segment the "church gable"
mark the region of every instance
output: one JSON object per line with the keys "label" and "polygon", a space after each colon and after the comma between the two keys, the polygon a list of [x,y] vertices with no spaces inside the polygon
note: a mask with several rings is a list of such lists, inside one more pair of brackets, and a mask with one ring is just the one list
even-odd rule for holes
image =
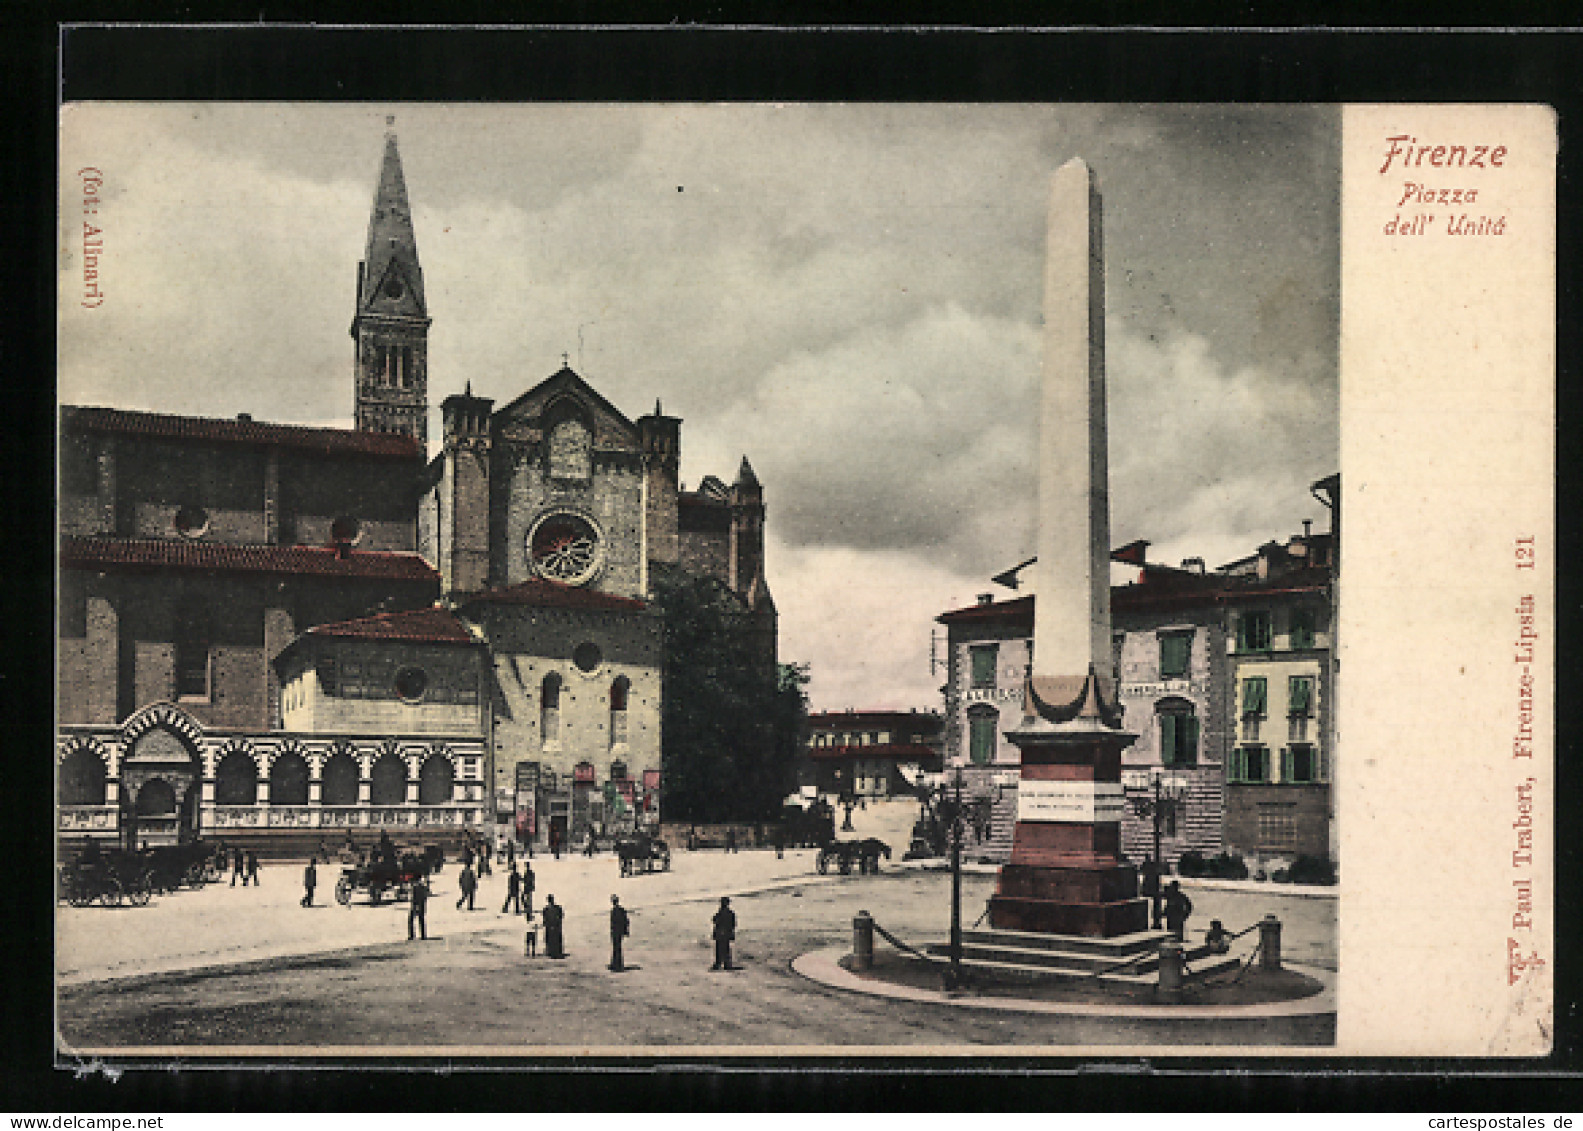
{"label": "church gable", "polygon": [[565,367],[494,414],[495,427],[506,437],[524,439],[554,437],[558,425],[569,425],[561,430],[563,439],[572,433],[571,423],[576,422],[586,429],[589,441],[596,448],[640,450],[639,432],[631,421],[570,368]]}

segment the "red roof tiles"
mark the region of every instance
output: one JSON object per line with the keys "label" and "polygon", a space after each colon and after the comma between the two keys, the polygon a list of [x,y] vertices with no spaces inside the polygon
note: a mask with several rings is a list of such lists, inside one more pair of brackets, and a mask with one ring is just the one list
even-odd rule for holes
{"label": "red roof tiles", "polygon": [[569,586],[543,579],[533,579],[506,588],[485,590],[466,596],[464,605],[480,603],[622,611],[640,610],[646,607],[645,602],[588,589]]}
{"label": "red roof tiles", "polygon": [[1034,610],[1034,597],[1028,596],[1004,602],[976,605],[943,613],[936,618],[937,622],[946,624],[971,623],[1025,622],[1031,632]]}
{"label": "red roof tiles", "polygon": [[307,635],[354,639],[471,645],[479,643],[456,616],[447,609],[432,607],[412,611],[382,614],[345,621],[315,626],[307,630]]}
{"label": "red roof tiles", "polygon": [[416,439],[405,435],[257,422],[250,419],[221,419],[139,412],[99,407],[66,407],[62,419],[68,431],[87,431],[139,435],[175,440],[288,447],[326,454],[349,454],[408,459],[423,458],[424,450]]}
{"label": "red roof tiles", "polygon": [[351,551],[343,557],[333,548],[298,546],[267,546],[157,540],[63,537],[59,559],[63,568],[104,569],[177,569],[340,578],[358,578],[412,581],[435,581],[439,575],[419,556],[412,553]]}

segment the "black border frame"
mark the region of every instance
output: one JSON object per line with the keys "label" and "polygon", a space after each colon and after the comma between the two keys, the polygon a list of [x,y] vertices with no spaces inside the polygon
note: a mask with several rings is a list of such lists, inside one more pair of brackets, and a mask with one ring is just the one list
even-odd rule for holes
{"label": "black border frame", "polygon": [[[920,1058],[619,1061],[558,1061],[471,1069],[446,1060],[337,1066],[305,1058],[293,1070],[263,1071],[208,1062],[115,1074],[52,1068],[50,912],[49,870],[25,865],[50,851],[50,805],[1,827],[7,857],[21,865],[13,901],[43,912],[12,937],[23,964],[7,996],[12,1055],[3,1078],[11,1111],[504,1109],[566,1107],[801,1110],[935,1108],[1374,1110],[1578,1110],[1579,1082],[1579,847],[1563,818],[1579,810],[1578,708],[1567,692],[1577,666],[1580,597],[1571,563],[1580,547],[1576,457],[1565,450],[1579,423],[1577,178],[1583,86],[1583,38],[1576,30],[1449,28],[1442,12],[1437,30],[1274,28],[1254,2],[1238,6],[1246,31],[1183,27],[1182,9],[1161,3],[1101,11],[1159,25],[1048,31],[1011,25],[1053,13],[1026,5],[997,7],[998,27],[970,26],[929,4],[907,14],[942,20],[931,27],[829,26],[824,19],[853,19],[853,8],[803,14],[794,28],[785,9],[761,3],[730,26],[721,7],[702,8],[686,23],[650,4],[601,10],[646,25],[477,27],[526,13],[492,4],[400,5],[397,18],[467,20],[448,26],[287,26],[260,20],[369,19],[367,8],[345,4],[135,4],[143,19],[181,21],[160,26],[63,23],[127,19],[128,5],[85,3],[0,11],[0,74],[12,109],[3,126],[5,196],[23,211],[0,231],[14,281],[0,350],[9,362],[4,475],[24,519],[24,557],[12,560],[3,589],[5,665],[0,702],[10,732],[7,786],[32,799],[50,797],[49,765],[28,752],[52,746],[50,655],[53,639],[53,493],[17,489],[47,479],[53,456],[55,120],[58,98],[297,100],[712,100],[1273,102],[1458,101],[1547,103],[1558,111],[1557,674],[1556,1049],[1548,1059],[1515,1061],[1087,1057],[1053,1062],[994,1055],[969,1063]],[[592,9],[551,4],[532,14],[577,19]],[[1350,15],[1348,5],[1324,13],[1334,21]]]}

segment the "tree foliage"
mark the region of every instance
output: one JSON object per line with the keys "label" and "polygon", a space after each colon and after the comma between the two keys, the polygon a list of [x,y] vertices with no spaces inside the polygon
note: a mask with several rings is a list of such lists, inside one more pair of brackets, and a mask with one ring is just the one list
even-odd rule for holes
{"label": "tree foliage", "polygon": [[663,680],[662,810],[668,820],[704,822],[769,820],[777,816],[781,799],[790,788],[792,769],[806,715],[806,668],[774,663],[773,623],[753,614],[736,594],[713,579],[673,570],[655,574],[655,597],[665,616],[665,653]]}

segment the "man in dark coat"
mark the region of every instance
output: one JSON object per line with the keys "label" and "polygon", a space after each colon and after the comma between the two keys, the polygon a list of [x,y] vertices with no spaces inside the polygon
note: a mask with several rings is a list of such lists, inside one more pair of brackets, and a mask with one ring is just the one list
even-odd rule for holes
{"label": "man in dark coat", "polygon": [[622,951],[623,940],[629,933],[629,917],[625,909],[620,906],[618,896],[611,895],[610,932],[612,952],[609,969],[614,972],[620,972],[625,969]]}
{"label": "man in dark coat", "polygon": [[249,881],[256,887],[260,882],[258,870],[259,868],[257,852],[250,849],[247,854],[247,874],[244,880],[244,887]]}
{"label": "man in dark coat", "polygon": [[243,850],[239,846],[233,850],[233,872],[230,886],[235,887],[238,879],[243,880],[243,886],[246,886],[245,857]]}
{"label": "man in dark coat", "polygon": [[457,910],[461,910],[465,902],[469,911],[474,910],[474,901],[477,885],[477,881],[470,864],[464,864],[459,880],[461,894],[456,904]]}
{"label": "man in dark coat", "polygon": [[1173,880],[1167,885],[1164,900],[1164,916],[1167,929],[1173,939],[1180,941],[1184,938],[1185,923],[1192,911],[1192,902],[1181,890],[1178,881]]}
{"label": "man in dark coat", "polygon": [[507,886],[505,902],[503,903],[501,915],[514,908],[516,913],[521,913],[521,877],[513,861],[507,876]]}
{"label": "man in dark coat", "polygon": [[562,931],[564,919],[564,909],[556,903],[553,895],[548,895],[543,910],[546,956],[552,959],[562,959],[566,957]]}
{"label": "man in dark coat", "polygon": [[310,860],[305,868],[303,880],[305,890],[305,894],[301,902],[301,906],[310,908],[313,904],[313,897],[316,884],[316,857],[310,857]]}
{"label": "man in dark coat", "polygon": [[411,886],[408,926],[408,940],[413,941],[415,924],[422,939],[426,941],[426,907],[429,891],[427,880],[420,876]]}
{"label": "man in dark coat", "polygon": [[715,961],[710,970],[734,970],[731,955],[731,944],[734,937],[736,925],[736,916],[729,906],[729,897],[721,897],[719,909],[713,917],[713,935],[715,946]]}
{"label": "man in dark coat", "polygon": [[523,913],[530,919],[533,915],[533,899],[536,883],[536,878],[530,863],[524,862],[524,868],[521,883],[521,893]]}

